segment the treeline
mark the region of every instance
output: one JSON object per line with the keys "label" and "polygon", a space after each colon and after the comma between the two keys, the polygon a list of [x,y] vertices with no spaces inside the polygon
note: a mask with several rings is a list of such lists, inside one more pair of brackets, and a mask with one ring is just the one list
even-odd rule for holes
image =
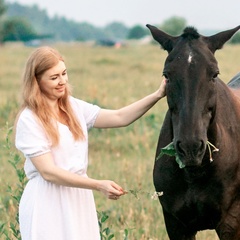
{"label": "treeline", "polygon": [[72,20],[69,20],[64,17],[59,16],[49,17],[46,10],[39,9],[38,5],[26,6],[16,3],[8,3],[6,6],[6,10],[5,15],[8,22],[3,29],[4,37],[3,41],[9,41],[20,40],[24,41],[34,39],[49,38],[56,41],[86,41],[93,40],[97,41],[112,40],[121,40],[135,38],[140,38],[149,33],[146,28],[138,25],[131,28],[129,28],[121,22],[115,22],[111,23],[102,28],[96,27],[90,23],[84,22],[80,23]]}
{"label": "treeline", "polygon": [[[148,30],[145,26],[137,25],[129,28],[124,24],[120,22],[113,22],[101,28],[86,22],[81,22],[81,23],[59,16],[49,17],[47,11],[43,9],[40,9],[38,5],[27,6],[16,3],[5,3],[4,0],[0,0],[0,44],[9,41],[20,41],[27,42],[33,40],[47,39],[53,41],[96,41],[108,44],[110,42],[119,41],[123,41],[127,39],[139,39],[149,34]],[[180,35],[182,31],[187,25],[185,18],[174,16],[157,25],[161,28],[161,29],[172,35]],[[236,33],[229,43],[240,43],[240,33]]]}

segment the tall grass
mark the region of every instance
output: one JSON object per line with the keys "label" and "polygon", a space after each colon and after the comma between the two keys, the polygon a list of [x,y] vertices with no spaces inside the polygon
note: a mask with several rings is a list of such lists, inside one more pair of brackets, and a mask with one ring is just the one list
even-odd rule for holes
{"label": "tall grass", "polygon": [[[168,239],[166,233],[160,205],[158,201],[151,200],[151,195],[154,191],[152,179],[152,172],[156,145],[160,128],[167,108],[166,100],[164,99],[158,103],[144,116],[136,122],[126,128],[114,129],[92,129],[89,134],[89,163],[88,176],[99,179],[112,179],[128,190],[138,191],[138,198],[133,194],[126,195],[117,201],[110,201],[98,192],[94,193],[98,212],[107,214],[108,218],[104,223],[117,240],[125,239],[127,229],[128,239],[135,240],[160,240]],[[156,90],[161,82],[162,69],[166,54],[157,45],[151,46],[132,45],[117,49],[112,48],[94,47],[79,44],[63,45],[54,45],[64,55],[68,72],[69,80],[73,87],[73,95],[86,101],[95,103],[104,108],[118,108],[130,103]],[[20,77],[27,57],[33,49],[18,45],[9,44],[0,48],[0,60],[1,64],[0,79],[0,143],[3,147],[6,135],[5,124],[13,125],[19,106],[19,91],[21,87]],[[7,190],[9,185],[14,187],[18,180],[14,169],[8,161],[8,151],[1,147],[0,158],[0,224],[13,219],[16,209]],[[239,71],[239,58],[240,46],[227,46],[216,54],[219,61],[221,76],[223,80],[227,81]],[[198,239],[217,239],[216,234],[210,230],[198,234]],[[9,215],[10,209],[13,214]],[[12,151],[16,151],[13,147]]]}

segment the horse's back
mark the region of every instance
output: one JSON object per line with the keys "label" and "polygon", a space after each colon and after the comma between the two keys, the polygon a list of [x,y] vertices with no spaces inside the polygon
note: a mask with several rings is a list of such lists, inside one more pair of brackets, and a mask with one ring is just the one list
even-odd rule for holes
{"label": "horse's back", "polygon": [[240,98],[240,72],[234,76],[227,84],[228,86],[237,97]]}

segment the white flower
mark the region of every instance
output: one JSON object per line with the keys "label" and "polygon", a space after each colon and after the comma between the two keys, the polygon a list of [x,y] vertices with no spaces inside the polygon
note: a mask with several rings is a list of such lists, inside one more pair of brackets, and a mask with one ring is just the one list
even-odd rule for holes
{"label": "white flower", "polygon": [[151,197],[152,200],[157,200],[158,198],[159,197],[163,195],[163,192],[157,192],[155,191]]}

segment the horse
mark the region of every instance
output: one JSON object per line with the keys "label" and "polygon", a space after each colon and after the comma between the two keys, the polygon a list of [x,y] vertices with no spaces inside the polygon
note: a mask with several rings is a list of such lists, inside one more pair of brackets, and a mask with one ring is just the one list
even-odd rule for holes
{"label": "horse", "polygon": [[240,96],[240,74],[231,80],[228,85],[219,78],[220,71],[214,54],[239,30],[240,26],[209,36],[205,36],[198,33],[197,29],[191,26],[185,28],[182,34],[178,36],[172,36],[154,26],[146,24],[153,37],[168,54],[164,63],[163,74],[166,80],[166,95],[168,108],[160,131],[153,170],[153,181],[156,192],[161,193],[158,197],[161,205],[167,234],[171,240],[194,240],[198,231],[210,229],[215,230],[220,240],[240,240]]}

